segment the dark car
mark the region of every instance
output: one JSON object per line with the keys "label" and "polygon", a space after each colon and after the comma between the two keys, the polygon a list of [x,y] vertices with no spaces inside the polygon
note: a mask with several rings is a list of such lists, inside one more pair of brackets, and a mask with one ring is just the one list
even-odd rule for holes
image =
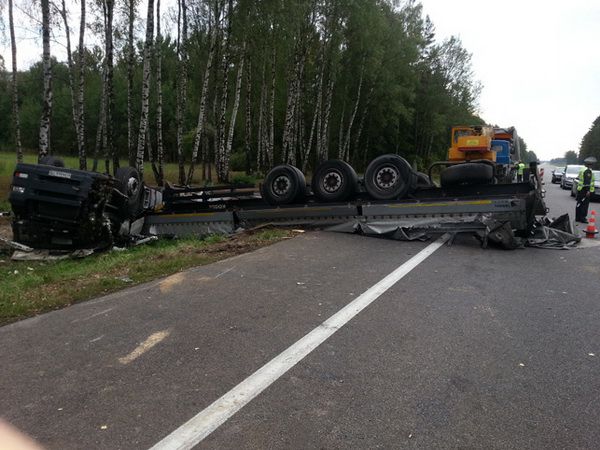
{"label": "dark car", "polygon": [[551,171],[551,183],[553,184],[560,183],[562,178],[562,174],[564,169],[557,168]]}
{"label": "dark car", "polygon": [[[600,199],[600,170],[593,170],[595,183],[594,182],[595,187],[595,191],[591,195],[591,200],[596,200]],[[579,182],[579,178],[575,178],[572,183],[571,192],[571,197],[575,197],[577,193],[577,186]]]}
{"label": "dark car", "polygon": [[560,184],[561,188],[566,190],[571,188],[573,184],[573,180],[578,176],[580,169],[585,167],[582,165],[567,165],[563,171],[563,172]]}

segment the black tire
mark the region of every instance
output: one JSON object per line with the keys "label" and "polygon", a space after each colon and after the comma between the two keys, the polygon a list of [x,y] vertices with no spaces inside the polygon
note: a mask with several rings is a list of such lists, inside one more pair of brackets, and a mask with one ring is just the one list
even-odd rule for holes
{"label": "black tire", "polygon": [[117,169],[115,175],[117,182],[117,189],[127,197],[122,212],[125,217],[134,218],[141,214],[143,207],[142,203],[143,197],[143,183],[140,178],[138,171],[132,167],[123,167]]}
{"label": "black tire", "polygon": [[64,161],[61,158],[52,156],[51,155],[47,155],[43,157],[40,160],[39,164],[57,167],[65,167]]}
{"label": "black tire", "polygon": [[294,166],[290,166],[293,167],[297,175],[297,178],[299,186],[299,191],[296,197],[295,202],[303,202],[305,199],[307,195],[307,185],[305,176],[300,169]]}
{"label": "black tire", "polygon": [[462,185],[493,184],[494,178],[494,171],[491,165],[483,163],[465,163],[448,167],[443,171],[441,172],[440,181],[442,187],[448,187]]}
{"label": "black tire", "polygon": [[372,198],[379,200],[390,200],[403,198],[410,190],[415,188],[416,184],[416,176],[409,163],[403,158],[395,154],[381,155],[370,162],[365,172],[364,182],[366,190]]}
{"label": "black tire", "polygon": [[275,167],[267,173],[264,182],[261,187],[261,193],[264,200],[271,205],[279,205],[290,204],[295,202],[302,198],[305,193],[306,187],[304,176],[298,169],[293,166],[285,164]]}
{"label": "black tire", "polygon": [[328,160],[320,164],[316,169],[313,176],[311,185],[314,195],[320,200],[326,202],[342,202],[351,198],[356,192],[358,184],[358,177],[351,165],[344,161],[340,160]]}

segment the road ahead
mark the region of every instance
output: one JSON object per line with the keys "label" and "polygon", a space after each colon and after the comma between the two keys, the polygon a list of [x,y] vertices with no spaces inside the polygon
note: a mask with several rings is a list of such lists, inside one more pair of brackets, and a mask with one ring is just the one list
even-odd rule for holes
{"label": "road ahead", "polygon": [[[191,434],[203,427],[209,431],[197,448],[550,448],[598,448],[600,437],[600,294],[600,247],[593,244],[571,251],[529,249],[513,251],[480,248],[474,239],[463,237],[452,247],[433,248],[431,243],[409,243],[322,232],[312,232],[255,252],[0,328],[0,415],[48,447],[58,449],[149,448],[168,436],[179,442],[187,436],[175,430],[285,351],[272,372],[263,370],[229,403],[196,418]],[[553,217],[574,210],[574,199],[549,182],[549,171],[546,167],[548,203]],[[322,323],[353,301],[371,302],[342,315],[348,322]],[[218,412],[240,409],[218,427],[209,420]],[[296,364],[294,359],[310,345],[316,347]],[[380,281],[393,271],[395,279],[382,285]],[[424,260],[414,259],[424,251],[432,253]],[[302,338],[305,345],[291,347]],[[320,344],[320,336],[332,334]]]}

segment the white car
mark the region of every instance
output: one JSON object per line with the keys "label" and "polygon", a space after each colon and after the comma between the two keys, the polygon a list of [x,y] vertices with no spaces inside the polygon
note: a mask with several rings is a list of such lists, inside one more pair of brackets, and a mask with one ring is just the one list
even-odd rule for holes
{"label": "white car", "polygon": [[563,174],[561,180],[561,185],[560,183],[561,188],[566,190],[571,188],[573,184],[573,180],[578,176],[580,170],[586,166],[580,165],[567,165],[563,171]]}

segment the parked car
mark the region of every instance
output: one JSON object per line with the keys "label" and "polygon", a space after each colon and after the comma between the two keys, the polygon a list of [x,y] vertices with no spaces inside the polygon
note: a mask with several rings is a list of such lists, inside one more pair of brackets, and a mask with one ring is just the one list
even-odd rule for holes
{"label": "parked car", "polygon": [[572,187],[573,181],[578,176],[580,169],[584,167],[583,165],[567,165],[564,169],[560,185],[562,189],[569,189]]}
{"label": "parked car", "polygon": [[551,183],[554,184],[560,183],[561,181],[564,168],[557,168],[551,171]]}
{"label": "parked car", "polygon": [[[591,195],[591,199],[594,200],[600,199],[600,170],[593,170],[595,182],[595,191]],[[572,183],[571,192],[571,197],[575,197],[577,193],[577,186],[579,182],[579,178],[575,178]]]}

